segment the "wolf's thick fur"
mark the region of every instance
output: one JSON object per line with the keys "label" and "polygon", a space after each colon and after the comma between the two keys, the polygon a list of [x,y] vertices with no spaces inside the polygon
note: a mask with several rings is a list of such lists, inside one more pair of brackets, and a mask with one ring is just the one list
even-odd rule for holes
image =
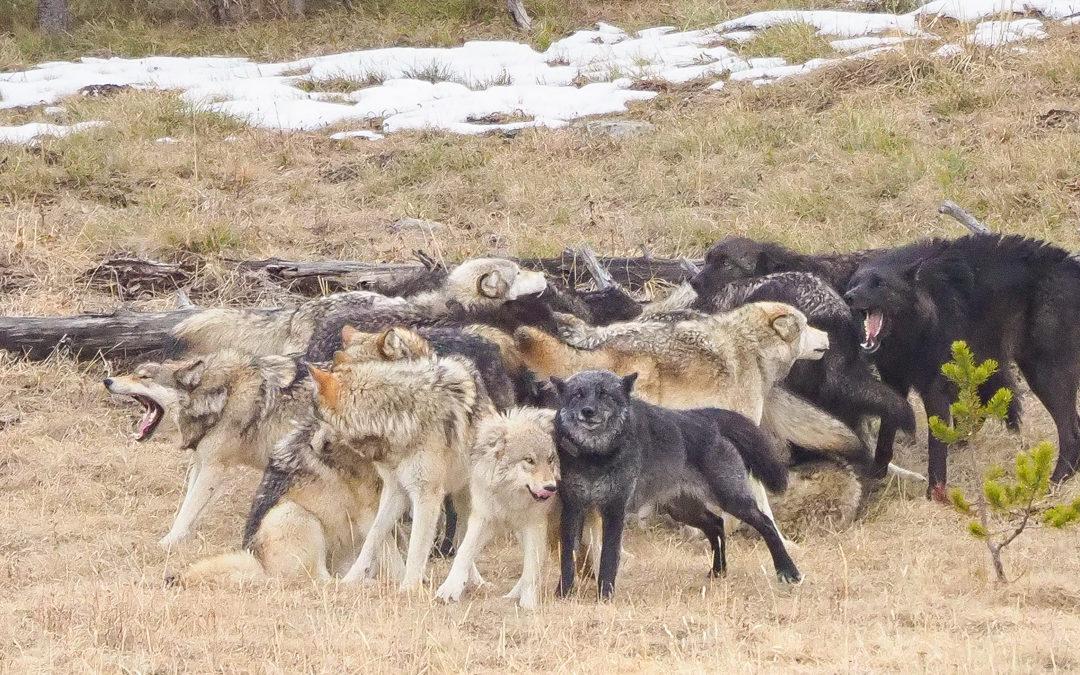
{"label": "wolf's thick fur", "polygon": [[[735,413],[714,409],[669,410],[630,398],[636,375],[619,377],[609,371],[583,371],[564,381],[552,378],[559,392],[560,406],[555,419],[555,438],[562,474],[560,487],[564,506],[561,522],[561,578],[557,594],[566,595],[574,584],[574,552],[581,538],[584,513],[596,507],[604,524],[597,587],[602,600],[613,594],[626,513],[648,505],[667,507],[672,515],[704,530],[714,551],[713,574],[723,574],[725,567],[722,512],[729,513],[760,531],[770,550],[778,576],[785,581],[797,581],[802,578],[786,550],[773,520],[758,508],[750,483],[750,474],[778,489],[786,485],[787,471],[772,454],[770,445],[761,433],[744,449],[747,459],[722,433]],[[748,419],[741,430],[746,435],[758,431]]]}
{"label": "wolf's thick fur", "polygon": [[331,372],[311,369],[318,388],[316,414],[330,442],[347,445],[362,458],[373,461],[383,482],[378,511],[355,563],[343,579],[353,581],[371,576],[375,552],[411,503],[412,507],[412,527],[402,589],[414,589],[421,583],[444,497],[449,494],[467,497],[466,457],[476,422],[495,411],[474,368],[458,356],[432,359],[338,363]]}
{"label": "wolf's thick fur", "polygon": [[[903,394],[913,387],[923,400],[927,413],[948,420],[956,388],[941,374],[941,365],[950,359],[951,343],[964,339],[978,359],[994,358],[1006,373],[1010,364],[1016,363],[1032,390],[1052,416],[1058,430],[1059,454],[1052,478],[1060,482],[1076,472],[1080,455],[1080,423],[1075,405],[1080,378],[1080,265],[1065,250],[1018,236],[980,235],[957,239],[920,242],[881,253],[867,261],[853,274],[845,299],[866,317],[864,347],[871,351],[884,381]],[[931,437],[928,468],[931,491],[942,498],[947,477],[945,445]],[[878,444],[878,464],[888,461],[892,452],[892,438]]]}
{"label": "wolf's thick fur", "polygon": [[[298,578],[328,580],[353,561],[361,541],[374,519],[379,497],[379,480],[372,462],[357,457],[349,448],[332,444],[309,413],[307,419],[298,422],[285,439],[275,448],[265,472],[246,525],[242,551],[214,556],[195,562],[171,579],[174,584],[185,586],[214,581],[257,580],[272,578]],[[392,578],[400,578],[402,571],[400,553],[392,542],[386,544],[380,563]]]}
{"label": "wolf's thick fur", "polygon": [[[183,447],[194,450],[186,494],[171,530],[159,543],[168,547],[188,536],[196,520],[218,496],[227,471],[238,466],[264,470],[274,445],[288,433],[292,422],[312,406],[312,389],[306,373],[294,358],[285,356],[254,356],[234,350],[223,351],[183,361],[141,364],[129,375],[106,379],[105,384],[109,392],[135,397],[146,406],[151,402],[160,408],[158,420],[166,414],[174,414],[180,431]],[[157,425],[155,420],[142,437],[147,439]]]}
{"label": "wolf's thick fur", "polygon": [[[326,361],[340,346],[340,331],[347,323],[370,333],[395,325],[432,325],[442,323],[504,322],[512,328],[525,322],[543,323],[550,314],[545,305],[526,302],[526,298],[546,289],[546,281],[542,273],[526,271],[510,260],[484,258],[465,261],[449,273],[438,290],[422,292],[407,299],[391,298],[364,291],[340,293],[309,301],[295,307],[261,311],[214,309],[203,311],[178,324],[172,333],[175,343],[169,347],[171,353],[209,353],[232,347],[258,354],[304,353],[310,362]],[[523,308],[503,306],[520,301]]]}
{"label": "wolf's thick fur", "polygon": [[557,529],[561,508],[556,494],[559,468],[553,440],[554,411],[534,408],[516,408],[503,414],[489,418],[480,423],[470,457],[470,512],[466,533],[447,578],[435,594],[437,598],[456,602],[463,592],[476,559],[487,542],[502,529],[511,528],[521,543],[524,559],[521,577],[507,597],[517,599],[521,608],[532,609],[538,605],[540,572],[548,541],[549,528]]}
{"label": "wolf's thick fur", "polygon": [[[761,242],[742,237],[729,237],[714,245],[706,254],[704,266],[692,282],[701,290],[720,289],[732,282],[759,277],[780,272],[801,272],[811,274],[821,279],[842,296],[849,286],[852,276],[861,265],[877,256],[888,254],[891,249],[870,249],[844,253],[822,254],[804,254],[771,242]],[[1001,387],[1016,390],[1016,381],[1011,369],[1003,368],[993,375],[981,390],[989,395]],[[1022,413],[1020,397],[1015,397],[1010,404],[1007,425],[1011,429],[1018,429]],[[891,438],[902,425],[883,418],[885,434],[879,434],[879,445],[891,446]],[[878,454],[888,453],[879,449]]]}
{"label": "wolf's thick fur", "polygon": [[[778,407],[773,415],[819,420],[813,425],[790,429],[785,439],[797,444],[845,455],[866,452],[861,440],[844,425],[798,397],[770,393],[798,359],[819,359],[829,345],[826,333],[808,326],[804,315],[789,305],[771,302],[748,303],[728,313],[673,322],[629,322],[596,329],[582,350],[536,330],[524,327],[515,332],[516,345],[527,364],[541,375],[565,377],[582,370],[603,369],[622,374],[639,373],[638,396],[651,403],[676,408],[690,408],[705,405],[734,410],[760,423],[767,403]],[[822,444],[822,434],[830,437]]]}

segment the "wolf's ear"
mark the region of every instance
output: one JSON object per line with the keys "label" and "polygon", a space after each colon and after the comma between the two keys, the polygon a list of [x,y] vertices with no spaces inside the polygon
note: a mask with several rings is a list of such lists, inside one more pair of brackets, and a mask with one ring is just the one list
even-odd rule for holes
{"label": "wolf's ear", "polygon": [[410,330],[402,327],[393,327],[380,334],[376,342],[376,348],[380,357],[384,360],[392,361],[413,359],[419,357],[410,346]]}
{"label": "wolf's ear", "polygon": [[564,393],[566,389],[566,382],[562,379],[555,376],[550,376],[550,381],[555,388],[558,395],[561,397]]}
{"label": "wolf's ear", "polygon": [[343,345],[346,347],[350,346],[356,339],[360,332],[351,325],[347,324],[342,327],[341,334]]}
{"label": "wolf's ear", "polygon": [[796,317],[790,313],[783,313],[772,318],[771,325],[774,331],[786,342],[792,342],[798,338],[800,332],[799,323]]}
{"label": "wolf's ear", "polygon": [[481,276],[477,283],[477,291],[481,296],[492,299],[514,299],[507,296],[510,289],[510,285],[499,270],[493,270]]}
{"label": "wolf's ear", "polygon": [[257,358],[254,364],[266,382],[279,389],[287,387],[295,381],[297,373],[297,364],[293,358],[279,355],[269,355]]}
{"label": "wolf's ear", "polygon": [[633,391],[635,383],[638,378],[638,373],[634,372],[621,378],[622,388],[624,392],[629,397]]}
{"label": "wolf's ear", "polygon": [[200,359],[191,364],[176,371],[174,377],[175,381],[182,387],[189,390],[193,389],[199,385],[206,370],[206,364],[204,360]]}
{"label": "wolf's ear", "polygon": [[338,408],[340,401],[340,382],[336,375],[331,372],[323,370],[309,364],[308,368],[317,387],[317,394],[322,404],[333,409]]}
{"label": "wolf's ear", "polygon": [[332,363],[334,368],[344,365],[354,363],[355,359],[344,350],[339,350],[334,353]]}

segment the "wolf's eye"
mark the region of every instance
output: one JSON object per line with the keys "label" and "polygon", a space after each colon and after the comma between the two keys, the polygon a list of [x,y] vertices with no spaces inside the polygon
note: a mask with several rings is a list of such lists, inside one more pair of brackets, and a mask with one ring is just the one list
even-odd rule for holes
{"label": "wolf's eye", "polygon": [[531,465],[535,465],[535,459],[532,457],[525,457],[523,461],[528,465],[533,466]]}

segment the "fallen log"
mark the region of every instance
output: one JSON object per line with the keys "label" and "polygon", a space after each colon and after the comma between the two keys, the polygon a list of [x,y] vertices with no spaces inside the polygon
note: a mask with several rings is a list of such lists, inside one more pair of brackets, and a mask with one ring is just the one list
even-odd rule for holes
{"label": "fallen log", "polygon": [[[44,358],[56,348],[67,349],[80,358],[92,358],[98,355],[126,358],[160,352],[168,338],[169,330],[199,308],[186,306],[186,294],[179,296],[180,309],[162,312],[139,312],[123,309],[111,313],[61,317],[0,317],[0,349],[22,354],[35,359]],[[239,268],[264,273],[271,278],[311,292],[336,290],[335,283],[344,288],[362,288],[395,295],[404,289],[423,287],[430,275],[440,273],[429,264],[386,264],[336,260],[304,262],[272,258],[258,261],[236,261]],[[649,281],[659,279],[676,284],[689,275],[681,261],[649,258],[599,258],[592,272],[584,257],[571,250],[556,258],[521,259],[519,263],[575,286],[591,282],[602,266],[613,282],[634,290],[640,289]],[[122,269],[143,271],[160,269],[167,274],[174,270],[139,265],[137,261],[125,259]],[[260,308],[251,310],[270,312],[274,308]],[[114,265],[107,268],[113,270],[122,267]]]}

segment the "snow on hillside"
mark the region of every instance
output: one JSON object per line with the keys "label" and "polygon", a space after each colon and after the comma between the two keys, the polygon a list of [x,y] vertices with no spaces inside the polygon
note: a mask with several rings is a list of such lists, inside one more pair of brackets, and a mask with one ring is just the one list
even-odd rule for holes
{"label": "snow on hillside", "polygon": [[[1031,14],[1072,23],[1080,16],[1080,0],[935,0],[906,15],[857,12],[780,10],[754,13],[707,29],[679,32],[664,26],[629,34],[605,23],[554,42],[544,53],[511,41],[471,41],[454,48],[398,48],[370,49],[279,63],[256,63],[244,58],[213,57],[83,58],[76,62],[48,62],[22,72],[0,73],[0,108],[52,105],[93,85],[123,85],[152,90],[180,90],[183,100],[196,109],[236,117],[255,127],[283,130],[310,130],[355,121],[381,120],[382,133],[422,129],[468,134],[536,127],[558,128],[582,117],[624,112],[628,102],[650,99],[657,94],[632,88],[634,81],[647,78],[675,83],[712,79],[711,89],[720,89],[726,81],[749,81],[758,86],[847,59],[870,58],[915,39],[938,40],[930,31],[935,16],[975,24],[966,42],[984,47],[1047,37],[1041,21],[1032,17],[1007,20],[1012,12]],[[743,59],[729,46],[752,39],[758,30],[791,23],[811,25],[822,35],[838,38],[830,44],[847,56],[790,65],[781,59]],[[42,135],[61,136],[102,122],[66,126],[37,124],[0,128],[0,143],[30,143]],[[319,91],[320,83],[343,79],[358,83],[359,88],[346,94]],[[333,136],[378,140],[383,135],[362,129]],[[958,54],[964,47],[945,44],[938,54]]]}

